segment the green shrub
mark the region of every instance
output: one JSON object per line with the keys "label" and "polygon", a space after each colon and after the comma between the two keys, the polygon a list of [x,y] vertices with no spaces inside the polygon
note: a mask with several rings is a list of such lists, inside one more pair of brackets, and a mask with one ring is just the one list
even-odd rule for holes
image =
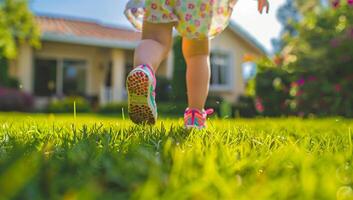
{"label": "green shrub", "polygon": [[266,59],[258,62],[258,70],[257,74],[255,78],[256,82],[255,90],[256,92],[255,107],[258,113],[267,116],[273,116],[290,115],[291,111],[289,104],[291,100],[290,92],[290,87],[293,77],[294,76],[285,69],[285,68],[277,66],[275,62]]}
{"label": "green shrub", "polygon": [[169,80],[165,77],[157,77],[156,95],[156,100],[159,102],[168,102],[171,100],[172,92],[172,81]]}
{"label": "green shrub", "polygon": [[220,105],[220,117],[223,118],[228,118],[232,117],[232,105],[227,101],[222,101],[222,103]]}
{"label": "green shrub", "polygon": [[[335,115],[339,115],[347,117],[353,117],[353,93],[351,92],[353,87],[353,70],[352,66],[353,62],[353,14],[351,5],[343,4],[334,9],[328,9],[324,10],[319,14],[307,14],[303,20],[297,25],[298,33],[296,37],[289,39],[288,49],[293,49],[289,54],[297,56],[293,64],[296,71],[296,79],[293,83],[292,95],[295,99],[294,108],[302,115],[310,115],[314,114],[320,116]],[[315,30],[310,28],[315,26]]]}
{"label": "green shrub", "polygon": [[4,57],[3,59],[0,55],[0,86],[1,86],[9,88],[17,89],[19,85],[19,84],[18,80],[14,78],[9,76],[9,68],[7,60]]}
{"label": "green shrub", "polygon": [[236,104],[232,106],[232,116],[235,117],[241,117],[250,118],[254,117],[258,114],[255,108],[255,101],[253,97],[245,96],[240,96]]}
{"label": "green shrub", "polygon": [[51,101],[47,108],[47,112],[52,113],[73,113],[74,111],[74,102],[76,105],[76,112],[87,113],[87,112],[91,112],[91,107],[89,103],[85,98],[81,97],[67,97],[67,98],[56,100]]}
{"label": "green shrub", "polygon": [[182,51],[182,38],[177,36],[174,40],[173,50],[174,54],[174,68],[172,84],[172,88],[173,92],[171,97],[173,101],[185,101],[187,100],[186,91],[186,64]]}
{"label": "green shrub", "polygon": [[[183,117],[184,112],[187,107],[187,102],[185,101],[177,101],[161,102],[157,101],[158,113],[159,116],[164,117]],[[124,102],[120,103],[111,103],[100,107],[98,113],[103,114],[109,114],[122,116],[122,110],[124,110],[124,115],[127,116],[128,114],[128,104],[127,102]],[[206,108],[213,108],[218,116],[219,114],[220,116],[220,107],[223,101],[223,99],[219,97],[210,96],[207,101],[206,106]]]}
{"label": "green shrub", "polygon": [[127,115],[128,110],[128,106],[127,102],[122,102],[124,103],[110,103],[106,105],[100,107],[99,111],[97,111],[101,114],[111,114],[122,115],[122,112]]}
{"label": "green shrub", "polygon": [[169,103],[163,102],[165,103],[159,103],[157,104],[158,108],[158,112],[159,116],[166,117],[183,117],[184,112],[187,106],[186,102],[184,103]]}

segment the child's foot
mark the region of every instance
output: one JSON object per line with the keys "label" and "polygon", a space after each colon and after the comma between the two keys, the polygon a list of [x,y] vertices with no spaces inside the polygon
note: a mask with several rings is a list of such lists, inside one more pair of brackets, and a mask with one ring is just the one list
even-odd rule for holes
{"label": "child's foot", "polygon": [[212,114],[214,111],[213,109],[209,109],[200,111],[201,110],[187,108],[184,114],[184,119],[185,127],[189,129],[189,128],[193,128],[202,129],[206,127],[206,124],[207,116]]}
{"label": "child's foot", "polygon": [[130,72],[127,78],[126,86],[128,93],[128,112],[131,119],[134,123],[139,124],[148,124],[152,125],[156,123],[157,117],[157,108],[155,98],[155,92],[154,92],[156,84],[156,80],[153,71],[151,67],[147,65],[142,65],[137,67]]}

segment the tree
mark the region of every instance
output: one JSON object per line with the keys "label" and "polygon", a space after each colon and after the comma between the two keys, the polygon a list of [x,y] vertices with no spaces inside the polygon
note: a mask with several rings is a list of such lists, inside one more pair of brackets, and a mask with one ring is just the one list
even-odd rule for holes
{"label": "tree", "polygon": [[335,9],[323,9],[319,15],[312,13],[306,14],[304,19],[297,25],[298,35],[290,39],[286,48],[288,55],[296,58],[291,64],[292,68],[296,71],[298,83],[296,99],[299,111],[313,113],[317,113],[325,115],[330,114],[336,114],[353,117],[353,96],[351,92],[353,76],[353,70],[352,66],[353,62],[353,7],[347,3]]}
{"label": "tree", "polygon": [[284,5],[282,5],[279,9],[277,13],[277,18],[280,23],[281,23],[282,27],[281,34],[280,32],[280,37],[281,38],[272,40],[272,43],[276,52],[279,52],[285,45],[282,39],[285,35],[294,36],[296,33],[295,26],[294,28],[294,23],[297,23],[300,19],[300,15],[297,7],[296,6],[295,2],[291,0],[287,0]]}
{"label": "tree", "polygon": [[0,0],[0,75],[0,85],[7,85],[10,80],[8,76],[8,72],[7,59],[12,59],[16,57],[17,53],[17,46],[22,43],[27,42],[34,47],[39,47],[40,45],[39,39],[40,33],[38,27],[36,26],[35,19],[33,15],[30,11],[26,0]]}
{"label": "tree", "polygon": [[17,42],[23,43],[24,41],[29,42],[30,45],[37,47],[40,45],[39,40],[39,30],[35,23],[35,19],[33,15],[30,11],[26,0],[4,0],[0,2],[0,56],[7,58],[15,58],[17,51]]}
{"label": "tree", "polygon": [[[268,82],[268,86],[265,92],[264,88],[257,88],[256,94],[259,99],[263,101],[264,110],[274,110],[273,105],[282,105],[289,106],[292,112],[302,115],[308,115],[312,114],[321,115],[340,115],[348,117],[353,117],[353,96],[350,89],[353,88],[353,11],[353,3],[351,0],[334,2],[332,7],[312,1],[303,2],[305,1],[298,0],[296,5],[301,18],[299,22],[294,24],[295,34],[291,36],[288,33],[283,39],[283,48],[273,61],[266,63],[265,68],[257,76],[257,85],[262,86],[266,84],[259,82],[260,78]],[[268,99],[270,93],[278,92],[284,95],[278,103],[279,97]],[[313,12],[306,12],[310,8]],[[273,74],[272,78],[268,73]]]}

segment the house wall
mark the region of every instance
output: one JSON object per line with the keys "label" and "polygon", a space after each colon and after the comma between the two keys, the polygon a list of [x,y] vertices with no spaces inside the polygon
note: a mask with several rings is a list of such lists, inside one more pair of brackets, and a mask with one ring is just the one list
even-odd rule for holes
{"label": "house wall", "polygon": [[244,94],[245,90],[245,83],[243,77],[242,65],[244,61],[243,62],[243,58],[245,54],[251,54],[255,57],[260,57],[261,53],[254,47],[250,46],[248,42],[241,38],[233,32],[228,29],[219,36],[213,39],[211,45],[211,51],[218,51],[225,52],[231,55],[231,63],[232,67],[231,69],[232,79],[231,88],[226,90],[217,90],[219,91],[210,90],[210,94],[213,95],[220,96],[224,98],[230,102],[236,102],[240,95]]}
{"label": "house wall", "polygon": [[33,50],[26,42],[19,47],[18,55],[18,59],[9,61],[10,67],[9,72],[10,76],[18,79],[20,84],[19,86],[23,91],[31,93],[33,89],[32,81],[33,75],[32,71],[33,67]]}
{"label": "house wall", "polygon": [[[125,75],[130,69],[128,65],[132,65],[133,54],[133,50],[113,49],[65,43],[53,42],[42,42],[42,48],[38,50],[34,50],[25,44],[19,47],[19,55],[17,59],[10,61],[10,75],[19,79],[23,90],[29,92],[33,93],[33,63],[35,58],[74,59],[85,60],[87,64],[87,79],[86,93],[90,96],[100,96],[107,74],[109,64],[111,61],[114,69],[112,80],[115,90],[121,93],[114,96],[115,101],[121,101],[125,100],[124,92],[126,93],[124,85]],[[262,56],[262,53],[248,42],[229,29],[228,29],[219,36],[212,40],[211,50],[225,52],[231,56],[231,66],[232,82],[230,88],[225,90],[211,90],[209,94],[220,96],[231,102],[235,102],[239,95],[243,94],[245,90],[245,84],[242,75],[242,68],[243,58],[245,54],[251,54],[257,57]],[[171,51],[168,57],[161,65],[158,71],[158,76],[164,76],[171,79],[173,75],[173,52]]]}
{"label": "house wall", "polygon": [[[64,43],[54,42],[42,42],[42,47],[36,51],[26,44],[19,47],[19,55],[17,59],[10,61],[10,68],[9,72],[11,76],[19,79],[24,91],[31,93],[34,93],[34,62],[35,58],[41,58],[61,60],[64,59],[73,59],[86,61],[87,72],[86,76],[86,95],[102,98],[102,92],[105,86],[105,81],[108,75],[109,63],[111,63],[113,68],[112,79],[113,101],[122,101],[126,100],[126,94],[124,81],[126,73],[133,68],[133,50],[115,49],[106,48]],[[170,61],[165,61],[159,69],[158,74],[162,76],[167,76],[170,72],[169,66]]]}

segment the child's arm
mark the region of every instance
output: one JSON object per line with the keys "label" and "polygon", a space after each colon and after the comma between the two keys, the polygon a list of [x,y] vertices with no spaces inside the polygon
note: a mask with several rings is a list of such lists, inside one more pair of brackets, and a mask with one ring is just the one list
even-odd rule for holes
{"label": "child's arm", "polygon": [[258,0],[258,11],[262,14],[263,12],[263,10],[266,6],[266,13],[269,13],[269,10],[270,6],[268,0]]}

